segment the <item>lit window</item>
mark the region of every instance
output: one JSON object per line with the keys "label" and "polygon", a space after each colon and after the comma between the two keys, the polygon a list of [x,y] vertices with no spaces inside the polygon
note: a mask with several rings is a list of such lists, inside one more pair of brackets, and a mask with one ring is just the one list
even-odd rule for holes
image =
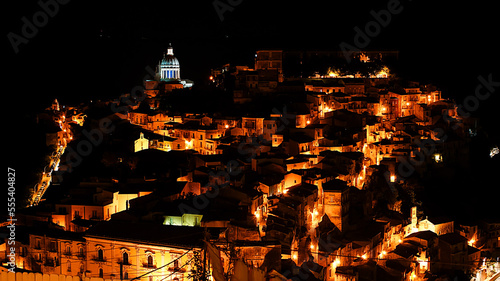
{"label": "lit window", "polygon": [[126,265],[129,264],[129,256],[127,252],[123,252],[122,257],[122,263]]}
{"label": "lit window", "polygon": [[147,261],[148,265],[148,267],[151,267],[149,268],[153,267],[153,257],[152,255],[148,255]]}
{"label": "lit window", "polygon": [[97,252],[98,255],[97,256],[98,260],[102,260],[100,261],[104,260],[103,251],[103,250],[99,248]]}

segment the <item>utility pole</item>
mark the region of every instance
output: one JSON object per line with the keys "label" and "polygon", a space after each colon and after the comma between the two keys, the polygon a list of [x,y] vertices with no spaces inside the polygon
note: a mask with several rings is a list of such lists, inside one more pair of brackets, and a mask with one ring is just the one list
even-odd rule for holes
{"label": "utility pole", "polygon": [[202,279],[203,281],[207,280],[206,269],[206,261],[207,253],[206,255],[207,247],[205,240],[206,242],[207,240],[207,229],[205,226],[204,231],[204,237],[203,254],[203,268]]}

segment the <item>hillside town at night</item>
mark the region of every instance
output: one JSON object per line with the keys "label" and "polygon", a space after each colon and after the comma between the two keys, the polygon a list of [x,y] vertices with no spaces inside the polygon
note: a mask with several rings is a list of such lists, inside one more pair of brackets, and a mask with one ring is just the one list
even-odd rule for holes
{"label": "hillside town at night", "polygon": [[[140,84],[131,91],[111,99],[91,100],[72,105],[48,100],[46,109],[36,113],[36,125],[45,147],[35,184],[29,187],[25,198],[16,198],[16,211],[3,221],[1,232],[2,280],[18,280],[7,272],[35,274],[32,280],[141,280],[145,281],[228,280],[473,280],[495,280],[500,274],[500,220],[490,216],[472,218],[465,216],[467,202],[456,202],[451,181],[437,179],[459,177],[459,171],[470,169],[477,152],[474,146],[481,134],[481,120],[467,114],[468,107],[442,95],[437,86],[401,78],[391,65],[400,56],[398,51],[352,52],[352,63],[346,64],[343,53],[338,51],[294,51],[275,49],[256,49],[253,65],[223,65],[213,68],[202,86],[183,76],[181,59],[174,56],[175,44],[169,44]],[[484,160],[498,163],[498,146],[489,146]],[[485,97],[492,78],[485,76],[478,79]],[[15,230],[15,243],[9,240]],[[463,213],[444,211],[463,209]]]}

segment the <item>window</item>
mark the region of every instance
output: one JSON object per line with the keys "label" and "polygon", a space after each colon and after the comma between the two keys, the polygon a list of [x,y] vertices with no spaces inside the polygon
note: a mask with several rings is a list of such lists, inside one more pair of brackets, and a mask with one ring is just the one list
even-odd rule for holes
{"label": "window", "polygon": [[103,278],[104,273],[103,275],[103,269],[101,268],[99,268],[99,277],[102,278]]}
{"label": "window", "polygon": [[152,255],[148,255],[147,262],[148,267],[150,267],[150,268],[154,266],[153,260],[153,256]]}
{"label": "window", "polygon": [[104,260],[103,251],[103,250],[99,248],[97,252],[97,259],[101,261]]}
{"label": "window", "polygon": [[76,219],[80,218],[79,211],[74,211],[74,219]]}
{"label": "window", "polygon": [[27,248],[25,247],[21,247],[21,251],[20,255],[23,257],[25,257],[27,254]]}
{"label": "window", "polygon": [[128,265],[129,263],[129,256],[127,252],[123,252],[122,257],[122,264]]}
{"label": "window", "polygon": [[97,218],[97,210],[93,210],[92,213],[92,218]]}
{"label": "window", "polygon": [[57,250],[56,243],[56,241],[50,241],[49,247],[49,251],[54,252]]}
{"label": "window", "polygon": [[179,259],[178,258],[174,260],[174,268],[178,268],[179,266]]}
{"label": "window", "polygon": [[69,259],[67,262],[67,272],[71,272],[71,262]]}

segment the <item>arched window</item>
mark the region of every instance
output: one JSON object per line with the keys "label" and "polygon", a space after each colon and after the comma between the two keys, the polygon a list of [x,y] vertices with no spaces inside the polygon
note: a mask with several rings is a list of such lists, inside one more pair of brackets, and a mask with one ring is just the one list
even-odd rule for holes
{"label": "arched window", "polygon": [[101,268],[99,268],[99,277],[102,278],[103,278],[104,273],[103,275],[103,269]]}
{"label": "arched window", "polygon": [[101,261],[104,260],[104,254],[102,249],[100,247],[97,252],[97,259]]}
{"label": "arched window", "polygon": [[147,261],[148,265],[149,268],[150,266],[150,268],[154,266],[153,260],[153,256],[152,255],[148,255]]}
{"label": "arched window", "polygon": [[126,265],[130,264],[129,263],[129,256],[127,252],[123,252],[122,257],[122,263]]}

